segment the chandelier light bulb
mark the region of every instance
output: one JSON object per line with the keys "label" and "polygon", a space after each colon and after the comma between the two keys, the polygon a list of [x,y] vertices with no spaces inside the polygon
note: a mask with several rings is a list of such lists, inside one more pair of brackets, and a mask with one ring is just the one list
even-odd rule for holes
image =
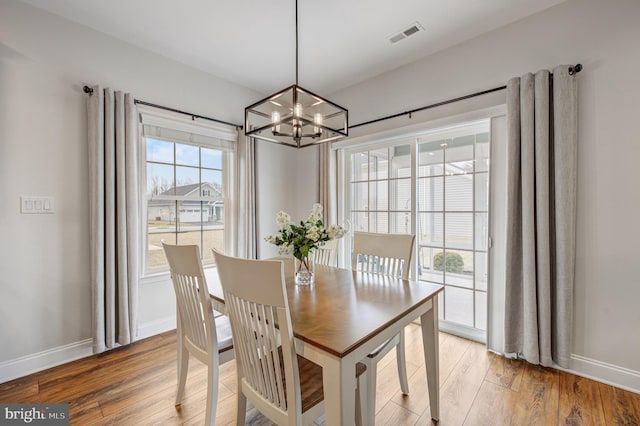
{"label": "chandelier light bulb", "polygon": [[281,114],[277,111],[273,111],[271,115],[272,122],[273,126],[272,127],[272,133],[275,135],[279,133],[280,131]]}
{"label": "chandelier light bulb", "polygon": [[323,117],[321,113],[315,113],[314,116],[314,124],[316,124],[317,125],[313,127],[315,137],[321,136],[321,130],[319,126],[320,125],[322,124]]}
{"label": "chandelier light bulb", "polygon": [[302,104],[300,103],[296,103],[294,107],[294,116],[299,117],[303,116],[302,115]]}

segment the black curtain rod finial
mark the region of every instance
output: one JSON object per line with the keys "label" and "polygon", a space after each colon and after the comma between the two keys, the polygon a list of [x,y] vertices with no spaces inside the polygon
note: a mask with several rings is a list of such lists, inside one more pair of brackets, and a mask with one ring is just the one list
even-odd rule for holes
{"label": "black curtain rod finial", "polygon": [[579,63],[574,66],[570,66],[568,70],[570,76],[578,73],[582,71],[583,67],[582,64]]}
{"label": "black curtain rod finial", "polygon": [[87,94],[93,94],[93,89],[90,87],[86,85],[84,86],[83,87],[83,92]]}

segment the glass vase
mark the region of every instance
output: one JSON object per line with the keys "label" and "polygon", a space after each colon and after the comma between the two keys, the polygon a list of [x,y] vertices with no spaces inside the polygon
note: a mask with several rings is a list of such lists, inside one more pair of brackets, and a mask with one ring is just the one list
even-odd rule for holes
{"label": "glass vase", "polygon": [[313,253],[311,251],[308,256],[302,256],[301,259],[294,257],[294,261],[295,283],[299,285],[309,285],[313,284],[314,280],[315,265]]}

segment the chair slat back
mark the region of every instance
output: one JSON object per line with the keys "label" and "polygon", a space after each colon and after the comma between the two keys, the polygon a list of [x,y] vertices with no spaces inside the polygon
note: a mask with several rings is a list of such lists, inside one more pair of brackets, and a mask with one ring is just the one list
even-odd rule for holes
{"label": "chair slat back", "polygon": [[170,245],[163,243],[163,247],[170,267],[172,281],[176,297],[178,314],[180,318],[183,334],[197,347],[205,353],[217,343],[216,329],[213,317],[213,311],[205,278],[200,259],[198,245]]}
{"label": "chair slat back", "polygon": [[[301,406],[300,385],[297,360],[295,350],[282,261],[247,260],[225,256],[214,250],[218,272],[223,289],[226,307],[230,319],[238,369],[238,381],[242,380],[243,389],[247,395],[259,398],[268,404],[261,404],[261,410],[268,406],[285,422],[289,416],[294,415],[301,419]],[[285,377],[282,377],[280,354],[283,358]],[[281,343],[282,347],[281,355],[277,349]]]}
{"label": "chair slat back", "polygon": [[352,259],[352,269],[372,273],[391,276],[404,279],[408,279],[409,275],[415,237],[414,235],[402,234],[388,234],[357,232],[354,232],[354,241]]}
{"label": "chair slat back", "polygon": [[326,265],[331,266],[337,266],[337,252],[338,240],[331,240],[324,243],[324,245],[315,250],[315,259],[316,264]]}

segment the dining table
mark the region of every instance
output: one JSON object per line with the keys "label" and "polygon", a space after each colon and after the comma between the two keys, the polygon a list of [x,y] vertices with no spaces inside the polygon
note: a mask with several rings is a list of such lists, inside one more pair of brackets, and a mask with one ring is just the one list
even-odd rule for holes
{"label": "dining table", "polygon": [[[439,376],[438,295],[444,289],[441,285],[322,265],[315,265],[314,282],[310,285],[299,285],[295,283],[293,260],[289,258],[276,258],[268,260],[284,262],[285,281],[292,324],[298,354],[322,366],[326,425],[353,425],[355,417],[356,364],[365,357],[412,322],[419,320],[421,328],[431,418],[437,421],[439,417]],[[224,295],[215,267],[205,272],[211,298],[215,309],[224,313]],[[368,419],[367,423],[374,424],[373,419]],[[256,281],[250,285],[261,285]],[[366,407],[360,407],[365,414]],[[417,399],[425,395],[415,395]]]}

